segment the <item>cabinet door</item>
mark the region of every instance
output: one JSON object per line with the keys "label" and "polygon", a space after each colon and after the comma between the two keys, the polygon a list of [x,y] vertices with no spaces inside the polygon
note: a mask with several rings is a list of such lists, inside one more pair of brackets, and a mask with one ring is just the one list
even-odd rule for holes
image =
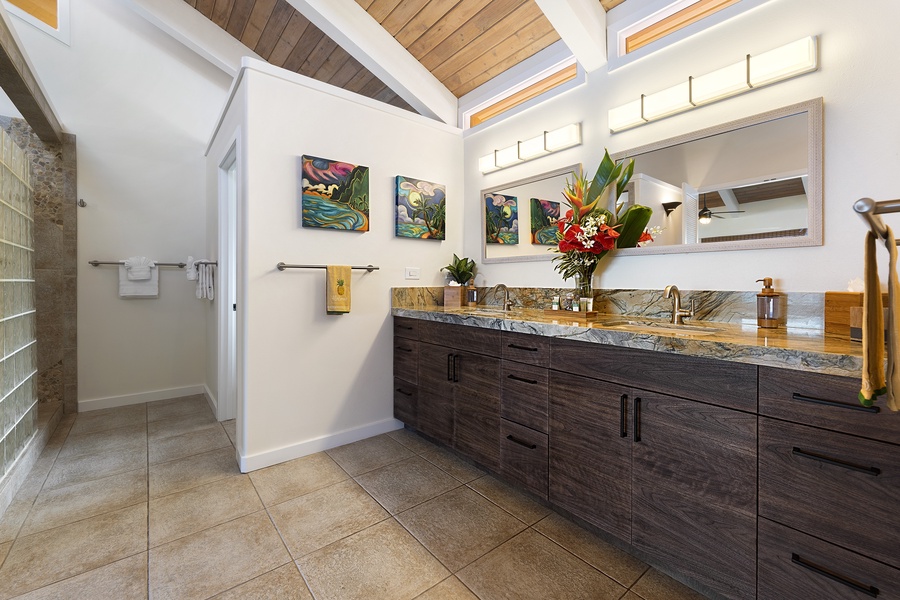
{"label": "cabinet door", "polygon": [[576,515],[627,542],[631,539],[631,442],[627,412],[630,390],[626,387],[559,372],[550,372],[549,470],[549,500]]}
{"label": "cabinet door", "polygon": [[632,482],[632,542],[635,547],[728,598],[752,598],[755,593],[756,571],[756,483],[757,469],[756,438],[757,416],[702,403],[639,390],[632,404],[636,415],[634,436]]}
{"label": "cabinet door", "polygon": [[419,429],[424,433],[448,445],[453,444],[454,406],[452,374],[453,351],[445,347],[419,342],[417,416]]}
{"label": "cabinet door", "polygon": [[500,359],[461,351],[456,351],[454,355],[455,413],[454,447],[465,455],[495,471],[499,470],[500,462],[500,390],[499,386],[500,370]]}

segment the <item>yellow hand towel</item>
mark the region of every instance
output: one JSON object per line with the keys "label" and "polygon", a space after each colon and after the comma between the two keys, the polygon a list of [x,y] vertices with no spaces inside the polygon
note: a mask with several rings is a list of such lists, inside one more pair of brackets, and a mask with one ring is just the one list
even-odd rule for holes
{"label": "yellow hand towel", "polygon": [[330,314],[341,314],[350,312],[351,302],[350,286],[351,278],[351,267],[340,265],[326,266],[326,311]]}
{"label": "yellow hand towel", "polygon": [[892,411],[900,411],[900,369],[897,364],[900,359],[900,310],[900,279],[898,279],[897,266],[898,252],[894,235],[891,229],[887,227],[887,238],[886,242],[890,254],[888,284],[887,367],[887,390],[886,405]]}
{"label": "yellow hand towel", "polygon": [[859,401],[865,406],[872,406],[876,396],[886,393],[884,370],[884,330],[880,280],[877,271],[876,248],[876,235],[871,231],[867,233],[865,244],[863,320],[862,335],[863,357],[862,380]]}

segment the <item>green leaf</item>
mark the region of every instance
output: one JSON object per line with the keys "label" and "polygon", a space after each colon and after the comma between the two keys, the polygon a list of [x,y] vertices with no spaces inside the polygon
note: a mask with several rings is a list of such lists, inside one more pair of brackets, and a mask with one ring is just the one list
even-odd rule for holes
{"label": "green leaf", "polygon": [[586,193],[585,204],[591,203],[607,189],[612,182],[616,181],[621,172],[622,166],[614,164],[607,150],[600,164],[594,177]]}
{"label": "green leaf", "polygon": [[632,205],[624,212],[619,221],[621,226],[618,230],[620,234],[617,239],[616,248],[628,248],[635,247],[641,235],[644,231],[648,224],[652,214],[652,209],[639,205]]}
{"label": "green leaf", "polygon": [[629,182],[632,177],[634,169],[634,160],[632,159],[628,164],[623,171],[620,179],[617,184],[616,197],[617,199],[621,196]]}

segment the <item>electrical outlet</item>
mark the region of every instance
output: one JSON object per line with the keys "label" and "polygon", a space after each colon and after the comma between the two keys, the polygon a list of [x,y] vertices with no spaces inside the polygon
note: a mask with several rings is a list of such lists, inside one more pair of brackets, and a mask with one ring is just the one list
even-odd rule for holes
{"label": "electrical outlet", "polygon": [[420,267],[405,267],[405,280],[420,280]]}

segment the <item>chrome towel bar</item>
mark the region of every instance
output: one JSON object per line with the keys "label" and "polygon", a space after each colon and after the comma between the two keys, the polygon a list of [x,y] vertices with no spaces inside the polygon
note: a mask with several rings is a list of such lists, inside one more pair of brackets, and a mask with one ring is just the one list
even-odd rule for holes
{"label": "chrome towel bar", "polygon": [[[92,266],[96,267],[100,265],[124,265],[126,261],[104,261],[92,260],[87,262]],[[183,268],[187,265],[183,262],[155,262],[155,266],[170,266],[174,267]]]}
{"label": "chrome towel bar", "polygon": [[881,238],[886,238],[887,232],[887,228],[883,221],[878,215],[890,213],[900,212],[900,199],[896,199],[878,202],[870,198],[861,198],[854,203],[853,208],[869,225],[872,231]]}
{"label": "chrome towel bar", "polygon": [[[283,271],[286,269],[325,269],[327,265],[311,265],[287,264],[283,262],[278,262],[276,267],[279,271]],[[356,270],[365,270],[370,273],[381,268],[371,265],[366,266],[352,266],[349,268]]]}

